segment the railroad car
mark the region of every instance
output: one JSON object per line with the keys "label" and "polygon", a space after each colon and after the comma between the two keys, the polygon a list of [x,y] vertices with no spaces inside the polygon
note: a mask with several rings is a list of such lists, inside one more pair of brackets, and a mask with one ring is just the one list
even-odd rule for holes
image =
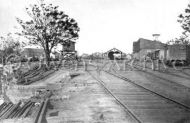
{"label": "railroad car", "polygon": [[147,56],[152,59],[156,59],[165,60],[168,65],[170,65],[175,61],[177,65],[186,65],[190,64],[190,47],[189,45],[177,44],[169,45],[162,43],[158,41],[154,41],[141,38],[138,41],[134,42],[133,43],[133,54],[134,58],[139,59],[137,60],[142,60]]}
{"label": "railroad car", "polygon": [[170,64],[174,61],[176,61],[176,65],[186,65],[190,64],[190,46],[188,45],[178,44],[174,44],[172,45],[168,45],[167,48],[166,53],[167,51],[166,55],[167,53],[166,57],[167,63],[169,65],[172,65]]}
{"label": "railroad car", "polygon": [[164,59],[165,60],[167,65],[171,66],[174,61],[175,61],[177,66],[183,66],[183,65],[185,66],[189,64],[190,64],[190,46],[186,45],[178,44],[175,44],[171,45],[167,45],[166,49],[164,51],[162,50],[157,50],[147,53],[147,56],[154,60],[158,59],[160,60]]}

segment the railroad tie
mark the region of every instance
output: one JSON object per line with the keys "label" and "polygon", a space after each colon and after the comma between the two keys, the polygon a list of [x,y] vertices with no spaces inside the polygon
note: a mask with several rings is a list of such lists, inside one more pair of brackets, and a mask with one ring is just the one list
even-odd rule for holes
{"label": "railroad tie", "polygon": [[9,104],[10,106],[10,103],[6,103],[1,110],[0,113],[1,115],[1,111],[2,112],[6,109]]}
{"label": "railroad tie", "polygon": [[6,102],[5,102],[2,104],[1,103],[0,109],[0,113],[3,109],[7,104]]}
{"label": "railroad tie", "polygon": [[33,101],[23,113],[23,114],[19,117],[24,118],[27,116],[34,104]]}
{"label": "railroad tie", "polygon": [[15,111],[15,108],[16,110],[18,106],[19,107],[21,103],[20,101],[19,103],[18,103],[15,105],[14,105],[6,112],[1,116],[1,119],[7,119],[9,116],[10,115]]}
{"label": "railroad tie", "polygon": [[13,104],[10,103],[10,104],[6,106],[6,107],[0,114],[0,120],[2,116],[8,111],[12,108]]}
{"label": "railroad tie", "polygon": [[20,107],[22,108],[15,113],[17,114],[15,114],[11,117],[17,118],[21,117],[19,116],[22,115],[23,112],[31,102],[32,101],[28,101],[23,107]]}
{"label": "railroad tie", "polygon": [[8,118],[11,119],[12,119],[15,114],[21,109],[20,104],[17,108],[16,107],[14,112],[10,114]]}

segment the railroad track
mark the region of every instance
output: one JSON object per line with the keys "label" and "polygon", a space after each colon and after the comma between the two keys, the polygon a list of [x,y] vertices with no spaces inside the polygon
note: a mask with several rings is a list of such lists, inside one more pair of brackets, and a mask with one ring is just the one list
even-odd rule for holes
{"label": "railroad track", "polygon": [[[168,79],[155,74],[154,73],[142,70],[143,68],[141,65],[137,64],[133,67],[136,69],[150,75],[154,77],[168,82],[174,84],[179,87],[179,86],[184,88],[185,89],[190,89],[190,88],[182,84],[179,84],[179,83]],[[182,78],[184,78],[188,80],[190,79],[190,77],[183,77],[176,74],[167,73],[167,74]],[[146,68],[151,70],[151,68],[148,67]],[[160,72],[159,70],[158,72]]]}
{"label": "railroad track", "polygon": [[138,123],[143,123],[136,117],[138,116],[134,115],[134,113],[130,111],[128,107],[124,104],[123,105],[122,101],[119,100],[121,99],[119,99],[106,87],[104,82],[100,79],[98,79],[89,72],[90,75],[101,84],[106,91],[119,103],[123,108],[124,106],[125,111],[129,113],[130,117],[131,117]]}
{"label": "railroad track", "polygon": [[131,116],[139,123],[145,123],[149,122],[154,123],[173,123],[190,122],[190,107],[187,106],[168,98],[161,95],[157,93],[147,89],[141,86],[126,78],[116,75],[112,73],[103,72],[101,75],[98,75],[97,72],[93,71],[90,71],[91,75],[99,82],[100,82],[103,87],[113,96],[124,109],[128,112],[130,112]]}
{"label": "railroad track", "polygon": [[33,118],[34,115],[34,123],[43,123],[44,121],[47,109],[47,106],[49,101],[49,97],[50,97],[52,93],[48,91],[47,93],[46,91],[41,99],[35,99],[37,98],[31,99],[23,103],[21,103],[21,101],[16,104],[14,104],[10,102],[4,102],[4,103],[0,105],[0,122],[4,122],[4,120],[9,119],[22,119],[28,117]]}
{"label": "railroad track", "polygon": [[[35,106],[35,102],[30,101],[26,102],[23,106],[21,106],[21,102],[20,102],[16,104],[8,103],[4,103],[1,105],[0,106],[0,121],[2,121],[6,119],[17,119],[24,118],[28,117],[31,112],[32,114],[32,108],[36,107]],[[43,119],[46,112],[47,104],[49,100],[48,98],[44,100],[40,105],[37,111],[36,115],[34,119],[34,123],[43,123]]]}
{"label": "railroad track", "polygon": [[27,117],[32,108],[34,104],[34,102],[28,101],[21,106],[21,102],[17,103],[18,104],[8,103],[4,102],[0,107],[0,121],[4,120],[5,119],[12,119],[19,118],[23,118]]}
{"label": "railroad track", "polygon": [[[131,70],[131,71],[135,69],[142,72],[152,76],[161,80],[166,81],[169,83],[174,84],[176,85],[174,86],[182,87],[182,88],[190,90],[190,88],[182,84],[177,83],[179,82],[173,81],[168,79],[155,74],[152,72],[150,72],[153,70],[149,67],[147,67],[145,68],[151,70],[151,71],[149,71],[143,70],[143,66],[139,65],[140,64],[135,64],[132,70],[131,65],[127,64],[127,68]],[[163,73],[177,77],[182,78],[189,80],[190,78],[190,77],[185,77],[177,74],[162,72],[164,71],[156,71],[159,73]]]}
{"label": "railroad track", "polygon": [[34,123],[41,123],[45,122],[44,119],[46,113],[48,101],[49,101],[49,98],[48,98],[44,100],[40,105],[37,111],[35,116]]}
{"label": "railroad track", "polygon": [[[179,77],[181,78],[190,79],[190,74],[188,74],[182,70],[175,70],[174,68],[174,71],[176,71],[180,72],[184,75],[186,76],[184,76],[177,74],[167,72],[168,73],[167,74]],[[142,71],[143,67],[143,66],[138,63],[139,64],[135,64],[134,68],[139,69],[137,70],[141,69]],[[148,66],[146,66],[146,69],[152,70],[152,68]],[[160,70],[161,71],[157,71],[161,73],[166,73],[166,72]],[[127,64],[128,66],[130,65],[128,64]],[[151,72],[146,72],[149,73]]]}

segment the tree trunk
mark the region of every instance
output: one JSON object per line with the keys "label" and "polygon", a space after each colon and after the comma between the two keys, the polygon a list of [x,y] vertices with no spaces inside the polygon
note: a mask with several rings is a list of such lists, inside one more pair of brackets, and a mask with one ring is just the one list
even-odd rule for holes
{"label": "tree trunk", "polygon": [[49,51],[45,51],[46,61],[47,66],[49,67],[50,63],[50,52]]}
{"label": "tree trunk", "polygon": [[48,41],[46,41],[45,44],[45,49],[44,47],[46,59],[47,68],[48,67],[50,66],[50,56],[51,50],[50,52]]}

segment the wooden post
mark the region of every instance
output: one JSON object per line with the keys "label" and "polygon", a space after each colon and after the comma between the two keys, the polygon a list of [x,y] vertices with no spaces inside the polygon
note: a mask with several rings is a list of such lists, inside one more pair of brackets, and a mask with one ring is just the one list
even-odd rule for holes
{"label": "wooden post", "polygon": [[132,59],[131,64],[130,64],[132,69],[134,69],[133,64],[135,59]]}
{"label": "wooden post", "polygon": [[155,68],[154,59],[153,61],[151,58],[152,65],[152,69],[154,72]]}
{"label": "wooden post", "polygon": [[143,70],[146,70],[146,59],[144,59]]}
{"label": "wooden post", "polygon": [[87,65],[85,61],[83,61],[84,69],[86,72],[87,70]]}
{"label": "wooden post", "polygon": [[25,80],[26,85],[28,82],[26,77]]}
{"label": "wooden post", "polygon": [[157,59],[157,70],[159,71],[160,70],[160,66],[159,59]]}
{"label": "wooden post", "polygon": [[126,71],[126,60],[124,60],[124,71]]}
{"label": "wooden post", "polygon": [[0,72],[0,94],[2,94],[2,74]]}
{"label": "wooden post", "polygon": [[75,68],[76,72],[78,69],[78,61],[76,61]]}
{"label": "wooden post", "polygon": [[166,67],[165,60],[163,58],[162,61],[161,61],[163,65],[165,70],[167,70],[167,65]]}

